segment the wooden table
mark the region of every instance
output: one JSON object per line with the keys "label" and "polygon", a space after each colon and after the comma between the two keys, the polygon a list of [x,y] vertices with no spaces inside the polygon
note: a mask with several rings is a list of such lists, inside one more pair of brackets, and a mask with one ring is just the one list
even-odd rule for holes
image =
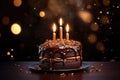
{"label": "wooden table", "polygon": [[80,72],[82,71],[73,72],[63,73],[65,72],[55,73],[46,73],[48,72],[40,73],[35,73],[31,72],[28,68],[29,66],[36,63],[36,61],[24,61],[20,62],[0,62],[0,80],[120,80],[120,62],[93,62],[87,61],[83,62],[86,63],[90,65],[90,69],[87,73],[87,71]]}

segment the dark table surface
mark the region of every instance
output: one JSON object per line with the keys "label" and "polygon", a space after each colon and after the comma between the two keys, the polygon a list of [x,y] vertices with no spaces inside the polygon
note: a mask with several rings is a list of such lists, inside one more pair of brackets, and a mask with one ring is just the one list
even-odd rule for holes
{"label": "dark table surface", "polygon": [[0,65],[0,80],[120,80],[120,62],[94,62],[86,61],[82,63],[86,63],[86,64],[90,65],[90,67],[89,71],[84,71],[70,72],[66,72],[68,73],[63,72],[55,73],[57,72],[50,73],[46,72],[40,73],[34,73],[30,71],[28,67],[34,64],[36,64],[36,61],[24,61],[20,62],[1,62]]}

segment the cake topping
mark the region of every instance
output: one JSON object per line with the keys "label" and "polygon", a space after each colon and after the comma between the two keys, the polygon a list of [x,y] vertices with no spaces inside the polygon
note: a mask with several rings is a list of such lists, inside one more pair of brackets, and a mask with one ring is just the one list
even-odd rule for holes
{"label": "cake topping", "polygon": [[68,40],[64,39],[63,40],[57,39],[55,40],[46,40],[45,43],[42,44],[38,47],[47,48],[61,48],[66,47],[77,46],[81,45],[81,43],[77,41],[72,40]]}

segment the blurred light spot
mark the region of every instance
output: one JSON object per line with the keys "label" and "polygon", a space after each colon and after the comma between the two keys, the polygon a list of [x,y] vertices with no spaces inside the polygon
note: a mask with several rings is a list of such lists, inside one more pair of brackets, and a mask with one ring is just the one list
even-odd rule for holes
{"label": "blurred light spot", "polygon": [[97,41],[97,38],[95,34],[90,34],[88,37],[88,39],[89,43],[93,44],[94,43]]}
{"label": "blurred light spot", "polygon": [[13,3],[14,6],[16,7],[20,7],[22,4],[22,0],[14,0]]}
{"label": "blurred light spot", "polygon": [[96,45],[96,49],[102,52],[104,52],[105,48],[104,44],[102,42],[98,42]]}
{"label": "blurred light spot", "polygon": [[8,25],[10,21],[9,17],[6,16],[2,18],[2,24],[7,25]]}
{"label": "blurred light spot", "polygon": [[12,54],[8,51],[7,54],[8,56]]}
{"label": "blurred light spot", "polygon": [[103,0],[102,3],[103,1],[103,5],[108,6],[110,5],[110,0]]}
{"label": "blurred light spot", "polygon": [[106,16],[102,16],[101,18],[101,22],[104,24],[108,24],[109,22],[109,18]]}
{"label": "blurred light spot", "polygon": [[92,5],[96,6],[98,4],[95,3]]}
{"label": "blurred light spot", "polygon": [[106,58],[108,57],[103,57],[104,60],[108,59]]}
{"label": "blurred light spot", "polygon": [[44,11],[40,11],[39,14],[40,17],[45,17],[45,12]]}
{"label": "blurred light spot", "polygon": [[32,8],[35,10],[36,10],[36,7]]}
{"label": "blurred light spot", "polygon": [[97,17],[98,20],[100,20],[100,17]]}
{"label": "blurred light spot", "polygon": [[101,14],[102,14],[102,11],[98,12]]}
{"label": "blurred light spot", "polygon": [[15,59],[14,58],[13,54],[12,56],[11,54],[11,60]]}
{"label": "blurred light spot", "polygon": [[79,11],[79,13],[78,13],[80,18],[86,23],[90,23],[92,21],[92,17],[91,13],[90,13],[87,11]]}
{"label": "blurred light spot", "polygon": [[11,55],[11,58],[13,58],[13,55]]}
{"label": "blurred light spot", "polygon": [[116,7],[119,8],[119,6]]}
{"label": "blurred light spot", "polygon": [[87,5],[87,9],[91,9],[93,7],[90,5],[91,4]]}
{"label": "blurred light spot", "polygon": [[14,51],[14,49],[11,49],[11,51]]}
{"label": "blurred light spot", "polygon": [[116,60],[115,59],[111,59],[110,62],[116,62]]}
{"label": "blurred light spot", "polygon": [[106,14],[109,14],[109,11],[107,11]]}
{"label": "blurred light spot", "polygon": [[17,23],[13,23],[15,24],[12,24],[11,28],[11,32],[15,35],[17,35],[21,33],[21,26]]}
{"label": "blurred light spot", "polygon": [[53,15],[58,15],[59,14],[63,15],[67,13],[67,9],[66,9],[64,4],[63,1],[59,0],[49,0],[48,3],[48,7],[50,11],[51,11]]}
{"label": "blurred light spot", "polygon": [[113,28],[109,27],[110,30]]}
{"label": "blurred light spot", "polygon": [[99,25],[95,22],[93,23],[92,23],[90,27],[92,31],[98,31],[99,27]]}
{"label": "blurred light spot", "polygon": [[112,5],[113,9],[115,6],[116,5]]}

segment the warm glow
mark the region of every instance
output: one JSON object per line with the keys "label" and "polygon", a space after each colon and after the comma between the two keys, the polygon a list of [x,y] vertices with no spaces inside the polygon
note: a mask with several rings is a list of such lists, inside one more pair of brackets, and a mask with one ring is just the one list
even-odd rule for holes
{"label": "warm glow", "polygon": [[7,54],[8,56],[12,54],[8,51]]}
{"label": "warm glow", "polygon": [[107,15],[103,15],[102,17],[101,15],[101,21],[103,24],[107,24],[111,22],[110,21]]}
{"label": "warm glow", "polygon": [[11,28],[11,32],[16,35],[20,34],[21,30],[21,26],[19,24],[15,23],[13,24],[12,24]]}
{"label": "warm glow", "polygon": [[62,26],[63,22],[62,18],[60,18],[59,21],[60,26]]}
{"label": "warm glow", "polygon": [[86,23],[90,23],[92,20],[92,15],[87,11],[79,11],[79,17]]}
{"label": "warm glow", "polygon": [[95,22],[93,23],[92,23],[90,27],[92,31],[98,31],[99,27],[99,25]]}
{"label": "warm glow", "polygon": [[67,23],[66,28],[66,32],[69,32],[69,25]]}
{"label": "warm glow", "polygon": [[11,55],[11,58],[13,58],[13,55]]}
{"label": "warm glow", "polygon": [[44,11],[40,11],[39,14],[40,17],[45,17],[45,12]]}
{"label": "warm glow", "polygon": [[14,51],[14,49],[11,49],[11,51]]}
{"label": "warm glow", "polygon": [[13,3],[15,7],[20,7],[22,4],[22,0],[14,0]]}
{"label": "warm glow", "polygon": [[109,6],[110,4],[110,0],[104,0],[102,1],[105,6]]}
{"label": "warm glow", "polygon": [[89,34],[88,39],[89,43],[93,44],[94,43],[97,41],[97,38],[95,34]]}
{"label": "warm glow", "polygon": [[53,28],[53,32],[56,32],[56,24],[54,23],[52,27]]}
{"label": "warm glow", "polygon": [[13,54],[12,56],[11,54],[11,60],[15,59],[14,58]]}

